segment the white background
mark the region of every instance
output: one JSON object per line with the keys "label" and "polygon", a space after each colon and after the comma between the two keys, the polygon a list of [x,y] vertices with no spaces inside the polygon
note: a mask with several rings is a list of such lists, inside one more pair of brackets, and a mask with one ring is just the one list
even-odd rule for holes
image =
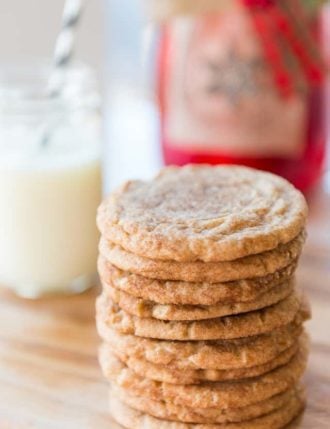
{"label": "white background", "polygon": [[[62,10],[64,2],[63,0],[0,0],[0,62],[17,60],[32,57],[39,57],[46,58],[50,56],[53,50],[58,30],[60,26]],[[77,57],[100,69],[101,59],[103,51],[102,22],[104,14],[102,12],[106,0],[88,0],[86,3],[86,9],[82,20],[77,39]]]}

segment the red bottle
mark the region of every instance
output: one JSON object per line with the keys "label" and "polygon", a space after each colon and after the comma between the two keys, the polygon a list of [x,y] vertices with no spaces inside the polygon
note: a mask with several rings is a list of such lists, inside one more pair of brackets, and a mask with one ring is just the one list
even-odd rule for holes
{"label": "red bottle", "polygon": [[166,22],[163,27],[159,53],[158,91],[161,121],[161,137],[165,163],[181,165],[188,163],[229,163],[242,164],[274,172],[285,177],[304,192],[310,189],[320,177],[325,156],[325,146],[326,138],[323,91],[323,67],[317,53],[311,33],[312,23],[302,9],[300,19],[306,19],[302,26],[293,20],[290,11],[282,9],[273,2],[264,1],[255,8],[250,6],[259,0],[228,0],[226,7],[219,11],[196,16],[180,16]]}

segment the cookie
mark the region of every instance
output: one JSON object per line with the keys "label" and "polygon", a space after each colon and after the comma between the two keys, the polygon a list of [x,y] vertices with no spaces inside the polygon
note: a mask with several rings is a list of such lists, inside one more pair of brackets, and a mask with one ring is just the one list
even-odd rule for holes
{"label": "cookie", "polygon": [[221,283],[165,281],[144,277],[140,275],[120,270],[100,256],[98,260],[98,270],[103,283],[105,287],[109,284],[117,289],[127,293],[138,298],[149,300],[166,305],[172,304],[177,305],[216,305],[221,303],[244,302],[256,300],[274,287],[291,279],[295,271],[297,264],[297,260],[285,267],[266,276]]}
{"label": "cookie", "polygon": [[298,337],[302,332],[302,322],[308,317],[307,312],[299,311],[293,322],[263,335],[231,340],[206,341],[170,341],[145,338],[122,334],[110,328],[99,317],[97,322],[99,334],[113,349],[126,354],[126,358],[141,359],[151,363],[151,364],[172,366],[179,369],[183,372],[193,370],[205,369],[212,370],[227,370],[253,367],[265,364],[274,359],[285,350],[293,345]]}
{"label": "cookie", "polygon": [[191,165],[184,167],[170,167],[164,169],[150,182],[136,181],[127,182],[109,197],[101,206],[98,212],[98,224],[102,235],[130,252],[147,258],[182,262],[197,261],[211,262],[228,261],[271,250],[294,239],[304,227],[307,214],[307,206],[303,195],[284,179],[269,173],[240,166],[224,166]]}
{"label": "cookie", "polygon": [[189,262],[179,262],[171,260],[157,260],[139,256],[128,251],[118,245],[106,240],[104,237],[100,239],[99,250],[100,254],[108,261],[122,270],[145,276],[151,278],[161,280],[178,280],[190,282],[208,282],[213,283],[231,281],[265,276],[275,272],[285,267],[299,257],[305,238],[305,232],[301,232],[298,236],[291,241],[285,244],[281,244],[275,249],[259,254],[249,256],[231,261],[213,262],[203,262],[199,261]]}
{"label": "cookie", "polygon": [[198,384],[207,381],[222,381],[256,377],[271,371],[280,366],[287,364],[298,350],[298,340],[296,343],[281,353],[272,360],[264,364],[247,368],[240,368],[228,370],[210,370],[206,369],[188,370],[183,371],[173,366],[170,366],[153,364],[145,360],[129,357],[125,352],[121,352],[116,348],[104,342],[99,351],[99,359],[103,368],[106,364],[108,355],[112,353],[122,361],[129,368],[137,374],[141,376],[157,381],[176,384]]}
{"label": "cookie", "polygon": [[109,285],[104,287],[104,293],[108,294],[112,301],[129,314],[143,318],[153,318],[161,320],[182,321],[202,320],[222,317],[230,315],[240,314],[261,309],[275,304],[289,296],[293,291],[295,283],[293,277],[290,281],[280,284],[261,296],[257,300],[240,303],[220,304],[212,306],[190,305],[186,306],[178,305],[166,305],[160,304],[147,300],[140,299],[114,288]]}
{"label": "cookie", "polygon": [[97,299],[97,319],[108,326],[115,329],[121,333],[143,337],[170,340],[186,341],[193,340],[206,340],[231,339],[259,335],[288,324],[294,320],[301,306],[301,296],[294,292],[290,296],[276,304],[262,309],[243,314],[212,319],[192,321],[165,321],[152,318],[142,318],[130,315],[115,304],[111,300],[105,292]]}
{"label": "cookie", "polygon": [[193,424],[160,419],[141,412],[134,409],[125,404],[114,396],[110,396],[110,411],[114,419],[120,424],[128,429],[278,429],[283,428],[293,420],[304,409],[305,403],[303,395],[297,395],[291,397],[284,406],[263,416],[240,422],[234,423],[212,424]]}
{"label": "cookie", "polygon": [[143,396],[152,400],[163,401],[169,401],[175,404],[189,407],[206,408],[216,407],[225,409],[230,408],[244,407],[264,400],[273,396],[281,393],[293,387],[301,377],[306,367],[308,350],[306,343],[293,358],[288,363],[265,374],[258,377],[234,381],[216,382],[205,382],[201,384],[195,384],[185,385],[159,382],[140,376],[130,369],[111,353],[106,356],[106,360],[101,360],[102,369],[104,376],[111,382],[126,390],[131,394],[137,396]]}
{"label": "cookie", "polygon": [[239,422],[256,418],[270,413],[283,407],[295,397],[304,397],[303,389],[299,387],[295,387],[277,395],[271,397],[265,400],[245,407],[221,409],[222,408],[192,408],[176,405],[170,402],[151,400],[142,396],[135,396],[113,384],[110,394],[116,397],[125,404],[134,409],[158,418],[166,420],[179,421],[184,423],[215,424],[220,424],[234,422]]}

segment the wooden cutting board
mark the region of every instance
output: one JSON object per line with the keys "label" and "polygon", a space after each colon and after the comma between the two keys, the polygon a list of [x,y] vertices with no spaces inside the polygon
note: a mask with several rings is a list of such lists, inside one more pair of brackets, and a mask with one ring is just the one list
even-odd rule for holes
{"label": "wooden cutting board", "polygon": [[[96,289],[79,296],[48,299],[36,301],[23,300],[0,288],[0,429],[116,429],[120,428],[110,418],[107,411],[108,385],[103,379],[98,366],[96,354],[99,341],[95,328],[94,317],[94,301],[98,292]],[[330,429],[330,200],[321,195],[311,202],[311,212],[309,228],[309,235],[298,273],[298,282],[307,292],[312,302],[313,312],[313,320],[307,324],[313,340],[309,367],[305,378],[308,388],[308,406],[304,416],[289,427],[305,429]]]}

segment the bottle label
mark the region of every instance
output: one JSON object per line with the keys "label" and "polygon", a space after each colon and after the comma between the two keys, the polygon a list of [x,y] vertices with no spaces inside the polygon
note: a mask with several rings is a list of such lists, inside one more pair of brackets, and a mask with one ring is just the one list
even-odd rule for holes
{"label": "bottle label", "polygon": [[230,156],[298,158],[303,151],[306,136],[307,112],[307,91],[296,91],[288,97],[283,97],[275,87],[271,69],[263,57],[263,50],[248,13],[244,8],[235,7],[222,13],[198,18],[181,18],[172,22],[166,31],[167,45],[167,60],[165,64],[163,84],[164,137],[168,145],[194,152],[222,153]]}

